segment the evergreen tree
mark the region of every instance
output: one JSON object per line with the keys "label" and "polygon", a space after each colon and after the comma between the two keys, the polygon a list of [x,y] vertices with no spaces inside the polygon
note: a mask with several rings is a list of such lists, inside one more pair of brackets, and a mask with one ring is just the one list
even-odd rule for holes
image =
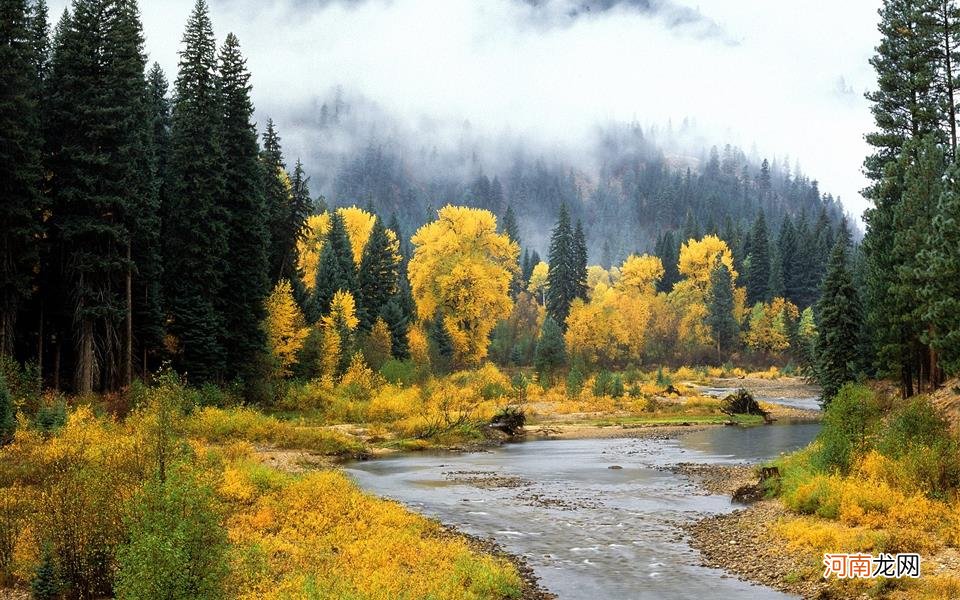
{"label": "evergreen tree", "polygon": [[508,205],[504,214],[502,222],[502,230],[504,234],[508,236],[510,240],[520,245],[521,243],[516,215],[513,209],[512,205]]}
{"label": "evergreen tree", "polygon": [[428,336],[430,345],[431,361],[438,372],[442,373],[448,371],[451,367],[454,354],[454,348],[452,340],[444,322],[444,318],[442,313],[439,309],[431,321]]}
{"label": "evergreen tree", "polygon": [[286,170],[279,137],[272,119],[268,119],[266,131],[263,136],[263,149],[261,155],[264,172],[265,201],[270,237],[270,275],[273,280],[286,279],[291,280],[295,278],[291,270],[295,267],[296,243],[301,229],[291,230],[291,224],[293,220],[292,193],[291,182]]}
{"label": "evergreen tree", "polygon": [[40,564],[37,569],[31,582],[31,592],[33,600],[55,600],[60,597],[61,587],[58,581],[56,571],[56,566],[53,553],[49,547],[44,547]]}
{"label": "evergreen tree", "polygon": [[708,321],[718,353],[718,361],[722,360],[722,351],[731,349],[735,344],[739,331],[739,325],[734,315],[734,298],[733,279],[727,266],[718,260],[711,273]]}
{"label": "evergreen tree", "polygon": [[163,302],[163,214],[166,204],[167,159],[169,150],[171,119],[167,79],[158,64],[154,63],[147,76],[146,106],[148,123],[145,134],[152,151],[151,173],[153,187],[136,220],[134,255],[137,277],[135,281],[133,318],[141,353],[141,372],[145,373],[159,366],[159,357],[163,351],[163,340],[165,333],[165,318]]}
{"label": "evergreen tree", "polygon": [[679,266],[679,251],[680,245],[674,235],[674,231],[668,231],[663,234],[658,243],[655,252],[660,259],[664,268],[664,275],[658,283],[657,288],[657,292],[669,292],[680,279]]}
{"label": "evergreen tree", "polygon": [[770,278],[768,285],[768,292],[771,299],[779,297],[786,298],[785,285],[785,280],[783,264],[778,247],[773,245],[771,260]]}
{"label": "evergreen tree", "polygon": [[73,361],[77,391],[89,393],[97,382],[106,390],[129,380],[132,368],[132,285],[141,243],[132,238],[149,225],[155,204],[144,75],[143,39],[136,7],[132,2],[111,3],[104,0],[75,1],[73,15],[58,32],[47,90],[48,110],[44,123],[50,135],[49,186],[53,203],[50,223],[57,266],[60,290],[57,309],[77,351]]}
{"label": "evergreen tree", "polygon": [[31,293],[35,266],[39,258],[38,242],[41,232],[42,199],[39,193],[41,170],[40,122],[37,102],[40,85],[35,66],[38,60],[36,49],[30,42],[31,21],[26,0],[8,0],[0,3],[0,199],[0,300],[0,354],[12,354],[14,346],[17,316]]}
{"label": "evergreen tree", "polygon": [[576,286],[576,293],[578,297],[585,301],[587,300],[587,294],[588,290],[587,285],[588,249],[585,234],[583,229],[582,222],[578,219],[574,232],[573,244],[574,269],[573,273]]}
{"label": "evergreen tree", "polygon": [[828,266],[828,270],[816,308],[817,329],[819,333],[816,343],[816,375],[823,390],[822,399],[825,404],[830,402],[845,382],[854,381],[860,372],[859,359],[859,342],[862,332],[861,306],[847,263],[848,239],[842,238],[837,240]]}
{"label": "evergreen tree", "polygon": [[360,321],[360,326],[363,331],[369,331],[384,308],[397,291],[398,277],[399,255],[380,218],[376,217],[370,236],[365,247],[357,273],[357,315]]}
{"label": "evergreen tree", "polygon": [[797,270],[797,254],[801,251],[798,246],[797,233],[793,223],[793,219],[788,214],[782,222],[777,239],[776,251],[783,277],[783,296],[800,307],[799,298],[800,292],[799,274]]}
{"label": "evergreen tree", "polygon": [[948,171],[944,189],[938,201],[935,217],[920,262],[926,264],[925,282],[920,292],[924,301],[925,311],[922,318],[931,325],[924,338],[940,355],[940,363],[948,375],[953,376],[960,372],[960,280],[957,276],[960,271],[960,175],[960,166],[954,164]]}
{"label": "evergreen tree", "polygon": [[871,62],[878,75],[878,89],[868,94],[877,130],[867,135],[866,140],[876,150],[864,161],[865,172],[872,184],[863,192],[875,205],[865,213],[867,228],[863,243],[867,273],[867,320],[879,374],[900,378],[903,395],[913,395],[914,377],[919,371],[910,327],[904,328],[903,313],[912,309],[902,305],[902,295],[898,295],[898,253],[896,247],[896,212],[904,191],[904,165],[896,166],[897,160],[906,149],[909,141],[934,134],[938,141],[943,140],[941,107],[944,103],[937,90],[937,26],[934,0],[885,0],[880,15],[881,41]]}
{"label": "evergreen tree", "polygon": [[410,357],[408,337],[409,320],[402,307],[399,298],[394,297],[384,306],[380,315],[386,323],[390,331],[391,337],[391,354],[395,359],[402,360],[406,360]]}
{"label": "evergreen tree", "polygon": [[750,265],[747,275],[747,284],[748,304],[753,304],[770,300],[769,287],[771,265],[770,263],[768,231],[763,210],[761,210],[755,220],[750,240]]}
{"label": "evergreen tree", "polygon": [[534,367],[541,376],[548,374],[565,363],[566,357],[565,345],[562,330],[552,317],[546,316],[536,343]]}
{"label": "evergreen tree", "polygon": [[219,379],[225,368],[226,354],[221,338],[224,327],[223,318],[217,310],[224,287],[229,234],[229,216],[223,208],[223,155],[220,139],[222,109],[218,93],[215,41],[206,0],[197,0],[185,31],[174,95],[168,169],[167,203],[164,247],[166,304],[170,315],[169,330],[177,340],[179,351],[175,362],[195,383]]}
{"label": "evergreen tree", "polygon": [[252,119],[254,110],[250,97],[249,73],[236,36],[231,33],[226,38],[219,55],[219,88],[222,105],[221,148],[225,159],[222,172],[224,207],[228,214],[228,244],[230,254],[223,277],[225,292],[218,307],[224,323],[223,342],[227,357],[225,374],[228,378],[239,377],[251,379],[256,361],[264,350],[266,341],[261,324],[265,315],[264,302],[270,292],[267,251],[269,240],[265,222],[262,177],[256,131]]}
{"label": "evergreen tree", "polygon": [[342,215],[335,210],[331,215],[331,226],[325,241],[318,264],[312,305],[311,318],[316,319],[328,312],[330,308],[330,303],[336,292],[340,290],[354,292],[356,285],[356,275],[351,246]]}
{"label": "evergreen tree", "polygon": [[16,422],[15,407],[7,386],[5,376],[0,372],[0,446],[6,445],[13,440],[16,428]]}
{"label": "evergreen tree", "polygon": [[568,211],[565,205],[561,205],[557,224],[552,233],[549,251],[548,291],[546,305],[547,311],[557,323],[564,327],[571,303],[582,293],[582,281],[578,272],[579,266],[578,249]]}

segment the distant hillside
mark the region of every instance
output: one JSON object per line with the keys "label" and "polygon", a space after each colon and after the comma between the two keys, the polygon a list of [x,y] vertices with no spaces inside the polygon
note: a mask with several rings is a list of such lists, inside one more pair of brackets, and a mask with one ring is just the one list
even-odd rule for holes
{"label": "distant hillside", "polygon": [[574,217],[585,222],[592,262],[617,262],[632,252],[652,250],[659,235],[672,229],[702,232],[746,231],[762,207],[771,231],[777,231],[784,215],[805,215],[809,222],[825,219],[835,227],[844,216],[839,200],[819,190],[816,180],[776,160],[766,162],[733,146],[707,147],[682,128],[679,132],[646,130],[637,125],[612,125],[598,131],[585,151],[547,150],[521,139],[490,139],[472,132],[468,123],[453,134],[438,134],[436,124],[421,124],[417,130],[406,130],[371,103],[347,103],[339,95],[315,108],[312,117],[296,124],[310,131],[310,155],[303,157],[313,175],[313,188],[325,194],[328,204],[369,206],[386,217],[396,214],[407,236],[433,216],[435,210],[448,202],[490,209],[499,216],[511,205],[518,216],[523,246],[543,252],[560,204],[566,203]]}

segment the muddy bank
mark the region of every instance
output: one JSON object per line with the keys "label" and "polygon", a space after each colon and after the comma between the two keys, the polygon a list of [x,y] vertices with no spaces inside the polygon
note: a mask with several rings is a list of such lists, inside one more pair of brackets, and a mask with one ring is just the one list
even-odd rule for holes
{"label": "muddy bank", "polygon": [[540,424],[526,428],[520,439],[543,440],[569,440],[592,439],[632,438],[666,440],[675,439],[685,434],[703,430],[709,427],[720,427],[724,424],[671,424],[667,425],[657,424],[636,424],[602,425],[575,423],[552,422]]}

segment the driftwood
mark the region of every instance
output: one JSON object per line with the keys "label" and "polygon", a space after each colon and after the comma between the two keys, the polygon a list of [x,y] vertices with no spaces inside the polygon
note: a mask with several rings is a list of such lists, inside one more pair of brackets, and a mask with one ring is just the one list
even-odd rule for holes
{"label": "driftwood", "polygon": [[758,481],[754,484],[741,485],[734,493],[731,499],[735,502],[744,503],[751,503],[763,499],[766,491],[766,485],[769,480],[779,479],[780,475],[779,469],[775,466],[769,467],[761,467]]}
{"label": "driftwood", "polygon": [[509,407],[505,407],[494,416],[489,424],[490,427],[511,436],[516,435],[522,431],[525,424],[525,414],[522,408]]}
{"label": "driftwood", "polygon": [[737,415],[759,415],[763,417],[765,421],[769,420],[769,413],[761,408],[758,403],[750,393],[742,388],[735,393],[727,396],[721,402],[720,411],[730,416]]}

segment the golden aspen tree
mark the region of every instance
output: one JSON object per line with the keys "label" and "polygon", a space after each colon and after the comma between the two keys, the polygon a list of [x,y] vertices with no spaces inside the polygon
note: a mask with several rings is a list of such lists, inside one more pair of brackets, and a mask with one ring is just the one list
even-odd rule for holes
{"label": "golden aspen tree", "polygon": [[411,286],[420,320],[429,319],[440,313],[454,346],[456,361],[465,364],[478,364],[487,356],[490,333],[498,321],[509,316],[512,306],[509,290],[512,278],[519,272],[518,261],[519,247],[506,236],[497,232],[496,216],[485,210],[447,205],[438,211],[438,219],[420,228],[412,239],[415,249],[408,269]]}
{"label": "golden aspen tree", "polygon": [[281,280],[276,285],[265,303],[267,313],[264,324],[268,348],[274,360],[276,375],[282,377],[289,376],[297,355],[309,333],[303,314],[293,297],[292,286],[288,280]]}

